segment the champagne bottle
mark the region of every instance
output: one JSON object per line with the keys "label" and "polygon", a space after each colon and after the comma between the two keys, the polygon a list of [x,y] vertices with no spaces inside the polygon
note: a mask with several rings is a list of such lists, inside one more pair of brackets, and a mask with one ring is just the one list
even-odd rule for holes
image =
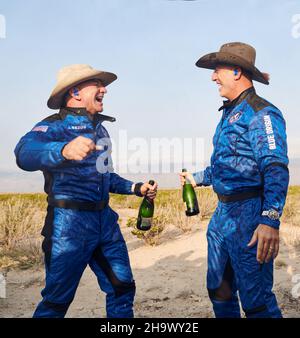
{"label": "champagne bottle", "polygon": [[[191,183],[188,178],[185,178],[186,181],[183,187],[183,201],[185,202],[186,206],[186,212],[185,210],[186,216],[191,216],[199,214],[199,208],[196,194],[194,189]],[[182,172],[187,172],[187,170],[186,169],[182,169]]]}
{"label": "champagne bottle", "polygon": [[[145,231],[150,230],[150,229],[152,225],[152,220],[154,212],[154,200],[149,199],[145,196],[140,206],[137,222],[137,229]],[[149,182],[150,185],[154,185],[155,181],[151,180]]]}

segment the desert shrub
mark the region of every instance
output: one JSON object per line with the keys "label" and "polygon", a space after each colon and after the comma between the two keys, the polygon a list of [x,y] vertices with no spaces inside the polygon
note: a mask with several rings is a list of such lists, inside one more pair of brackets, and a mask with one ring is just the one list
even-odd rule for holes
{"label": "desert shrub", "polygon": [[286,223],[288,223],[295,226],[300,226],[300,187],[298,186],[291,186],[289,188],[283,213],[281,220]]}
{"label": "desert shrub", "polygon": [[213,190],[210,188],[201,188],[196,190],[198,202],[200,207],[200,211],[201,217],[202,219],[206,219],[211,217],[217,205],[217,197]]}
{"label": "desert shrub", "polygon": [[144,240],[145,243],[152,246],[157,245],[159,241],[161,232],[165,229],[164,228],[165,221],[164,217],[156,216],[154,218],[153,216],[152,227],[147,231],[140,230],[136,228],[137,219],[136,217],[132,217],[128,218],[126,225],[131,228],[133,230],[130,232],[138,238]]}
{"label": "desert shrub", "polygon": [[16,195],[9,199],[1,201],[0,218],[0,242],[2,246],[7,249],[16,245],[19,241],[37,236],[41,230],[44,221],[45,213],[45,201],[38,199],[33,199],[25,197],[21,195]]}
{"label": "desert shrub", "polygon": [[15,267],[23,267],[30,266],[35,262],[40,262],[42,256],[40,248],[41,238],[40,234],[44,221],[46,209],[46,197],[42,194],[14,194],[8,195],[1,195],[0,202],[1,206],[0,211],[0,267],[4,268]]}

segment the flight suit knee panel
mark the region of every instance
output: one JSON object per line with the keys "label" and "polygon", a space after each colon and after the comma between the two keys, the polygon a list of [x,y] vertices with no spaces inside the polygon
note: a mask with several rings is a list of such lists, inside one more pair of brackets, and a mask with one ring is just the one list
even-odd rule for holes
{"label": "flight suit knee panel", "polygon": [[118,297],[128,293],[132,293],[135,294],[136,286],[135,287],[135,282],[134,280],[126,281],[122,280],[117,276],[108,260],[104,255],[101,248],[99,247],[94,251],[93,256],[93,258],[97,264],[102,270],[106,276],[115,292],[115,296]]}
{"label": "flight suit knee panel", "polygon": [[71,301],[64,303],[56,303],[48,301],[44,301],[43,304],[45,307],[53,311],[61,313],[66,313],[72,301]]}
{"label": "flight suit knee panel", "polygon": [[268,313],[268,309],[266,305],[264,303],[263,305],[255,307],[256,308],[246,309],[243,308],[243,310],[247,318],[250,317],[258,317],[264,313]]}

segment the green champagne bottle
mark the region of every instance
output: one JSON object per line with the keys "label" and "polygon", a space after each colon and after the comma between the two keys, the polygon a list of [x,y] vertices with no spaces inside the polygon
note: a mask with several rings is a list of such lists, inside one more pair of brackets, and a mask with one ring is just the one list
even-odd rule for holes
{"label": "green champagne bottle", "polygon": [[[190,181],[186,178],[186,181],[183,187],[183,201],[185,202],[186,206],[186,212],[185,210],[186,216],[191,216],[199,214],[199,208],[196,194],[194,189]],[[182,172],[187,172],[187,170],[186,169],[182,169]]]}
{"label": "green champagne bottle", "polygon": [[[154,212],[154,200],[149,199],[145,196],[140,206],[139,212],[137,220],[137,229],[145,231],[150,230],[150,229],[152,225],[152,220]],[[151,180],[149,182],[150,185],[154,185],[155,181]]]}

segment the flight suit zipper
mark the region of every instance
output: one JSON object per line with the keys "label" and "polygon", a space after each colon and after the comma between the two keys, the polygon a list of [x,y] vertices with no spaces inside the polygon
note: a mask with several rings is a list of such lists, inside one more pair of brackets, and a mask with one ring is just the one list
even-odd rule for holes
{"label": "flight suit zipper", "polygon": [[[99,124],[99,120],[98,122],[96,118],[94,118],[92,122],[93,130],[94,132],[93,133],[95,146],[97,143],[97,128]],[[100,200],[104,199],[103,198],[104,183],[103,174],[99,174],[101,175],[101,188],[102,186],[101,192],[101,196]]]}
{"label": "flight suit zipper", "polygon": [[225,120],[229,114],[226,113],[226,111],[223,111],[222,120],[221,118],[221,123],[219,131],[216,142],[214,150],[213,158],[214,160],[216,150],[218,145],[221,133],[223,129],[223,125]]}

